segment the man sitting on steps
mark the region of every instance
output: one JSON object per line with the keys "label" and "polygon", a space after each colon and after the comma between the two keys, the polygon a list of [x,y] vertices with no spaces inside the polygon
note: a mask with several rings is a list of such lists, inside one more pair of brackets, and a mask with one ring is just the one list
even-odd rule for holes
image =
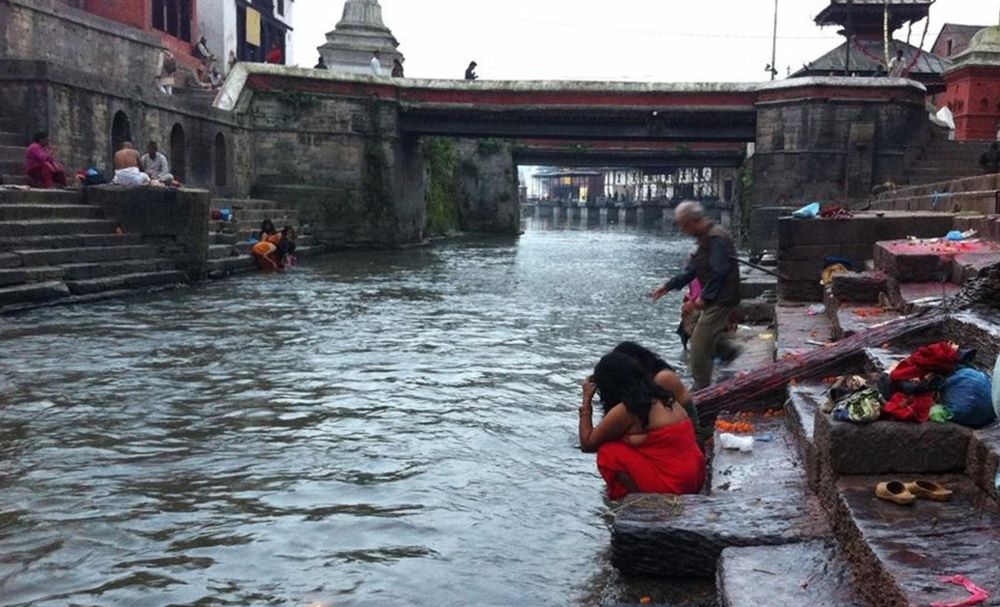
{"label": "man sitting on steps", "polygon": [[170,173],[170,169],[168,161],[164,155],[158,151],[158,143],[154,141],[150,141],[147,145],[147,153],[142,156],[140,160],[141,167],[144,173],[154,182],[158,181],[167,186],[180,187],[181,184],[175,180],[174,176]]}
{"label": "man sitting on steps", "polygon": [[114,163],[115,175],[111,183],[117,185],[148,185],[150,182],[150,178],[140,170],[140,156],[131,141],[126,141],[121,144],[120,150],[114,154]]}

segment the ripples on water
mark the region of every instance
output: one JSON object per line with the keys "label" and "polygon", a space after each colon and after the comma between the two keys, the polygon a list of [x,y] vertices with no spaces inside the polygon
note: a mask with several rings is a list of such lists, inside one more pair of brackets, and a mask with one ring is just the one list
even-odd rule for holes
{"label": "ripples on water", "polygon": [[579,381],[602,353],[625,337],[675,353],[676,298],[655,308],[646,298],[648,291],[679,266],[692,245],[657,233],[630,231],[530,231],[516,239],[470,239],[405,251],[348,253],[312,261],[284,275],[253,275],[148,297],[37,311],[0,320],[4,351],[0,371],[0,605],[19,605],[404,605],[565,605],[592,601],[608,576],[605,506],[593,456],[575,450]]}

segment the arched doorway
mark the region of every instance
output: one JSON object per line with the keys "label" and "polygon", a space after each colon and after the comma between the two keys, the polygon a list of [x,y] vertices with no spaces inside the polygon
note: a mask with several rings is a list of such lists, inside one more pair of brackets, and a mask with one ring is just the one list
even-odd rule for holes
{"label": "arched doorway", "polygon": [[175,124],[172,129],[170,135],[170,156],[169,160],[172,174],[183,183],[187,182],[186,165],[187,167],[186,146],[186,139],[184,131],[180,124]]}
{"label": "arched doorway", "polygon": [[114,116],[111,131],[111,156],[119,149],[122,143],[126,141],[130,141],[132,138],[130,121],[126,113],[122,111],[118,111]]}
{"label": "arched doorway", "polygon": [[215,136],[214,153],[214,165],[215,185],[218,187],[226,187],[228,179],[228,167],[227,148],[224,135],[220,132]]}

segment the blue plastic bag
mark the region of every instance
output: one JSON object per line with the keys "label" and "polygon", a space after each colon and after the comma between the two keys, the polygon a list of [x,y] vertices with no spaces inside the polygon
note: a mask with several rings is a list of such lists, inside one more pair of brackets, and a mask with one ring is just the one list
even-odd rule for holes
{"label": "blue plastic bag", "polygon": [[941,389],[942,404],[954,415],[952,422],[974,428],[984,427],[998,418],[993,406],[991,380],[987,374],[969,367],[962,367],[946,379]]}
{"label": "blue plastic bag", "polygon": [[813,202],[793,212],[793,217],[803,219],[815,218],[820,214],[821,206],[819,202]]}

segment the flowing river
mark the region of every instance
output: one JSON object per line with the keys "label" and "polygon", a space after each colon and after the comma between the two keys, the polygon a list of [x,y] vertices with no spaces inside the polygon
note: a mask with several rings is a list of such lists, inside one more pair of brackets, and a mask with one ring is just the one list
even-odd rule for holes
{"label": "flowing river", "polygon": [[519,239],[471,238],[406,250],[342,253],[310,261],[284,274],[249,275],[196,287],[128,299],[33,311],[0,320],[0,606],[405,605],[595,605],[644,592],[638,585],[618,582],[608,561],[608,508],[593,457],[575,448],[580,381],[602,354],[623,339],[639,340],[678,360],[677,294],[654,306],[645,295],[682,264],[693,243],[667,234],[626,228],[549,230],[532,224]]}

